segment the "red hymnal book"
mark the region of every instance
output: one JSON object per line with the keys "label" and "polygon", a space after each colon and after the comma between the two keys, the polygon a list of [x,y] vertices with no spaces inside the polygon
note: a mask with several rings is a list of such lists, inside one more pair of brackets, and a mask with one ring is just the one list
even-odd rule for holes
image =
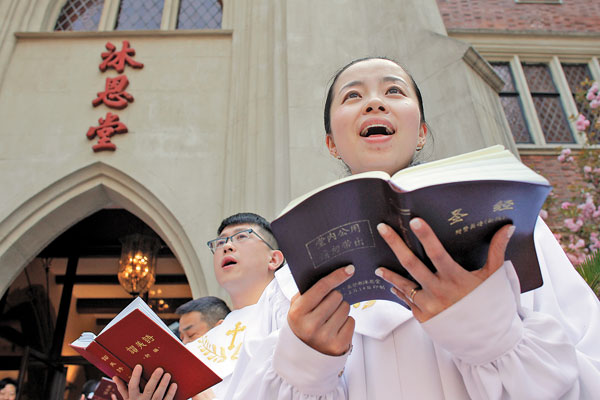
{"label": "red hymnal book", "polygon": [[486,260],[490,241],[494,233],[505,224],[514,224],[515,230],[506,252],[506,259],[511,260],[519,277],[522,293],[543,285],[533,239],[533,232],[540,209],[550,189],[547,180],[524,165],[500,145],[404,169],[391,176],[383,171],[367,172],[347,177],[315,190],[291,202],[270,225],[285,256],[300,292],[304,292],[325,275],[342,266],[354,264],[356,273],[337,288],[350,304],[366,300],[381,299],[401,302],[390,291],[390,285],[373,273],[379,267],[384,266],[408,278],[412,279],[377,231],[377,224],[384,222],[390,226],[400,235],[407,245],[431,270],[435,269],[417,238],[410,229],[409,222],[413,217],[421,217],[429,224],[444,247],[457,263],[469,270],[481,268]]}
{"label": "red hymnal book", "polygon": [[70,345],[85,358],[109,376],[117,376],[128,383],[133,367],[139,363],[143,368],[143,379],[147,381],[155,369],[159,367],[172,375],[171,382],[177,383],[178,387],[175,400],[185,400],[199,393],[221,381],[219,377],[199,359],[185,347],[182,343],[147,305],[141,298],[137,298],[115,317],[97,336],[89,332],[85,332]]}
{"label": "red hymnal book", "polygon": [[115,382],[110,379],[103,377],[94,391],[92,395],[91,400],[112,400],[111,394],[114,394],[118,400],[124,400],[118,391],[118,390]]}

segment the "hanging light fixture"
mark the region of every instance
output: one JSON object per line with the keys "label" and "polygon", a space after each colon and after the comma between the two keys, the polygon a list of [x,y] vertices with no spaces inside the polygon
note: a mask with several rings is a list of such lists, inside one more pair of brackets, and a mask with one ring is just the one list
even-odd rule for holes
{"label": "hanging light fixture", "polygon": [[119,262],[119,267],[118,278],[120,283],[126,291],[135,296],[145,293],[154,284],[156,277],[156,263],[158,251],[160,248],[160,242],[157,237],[139,234],[131,234],[120,239],[122,246],[121,256]]}

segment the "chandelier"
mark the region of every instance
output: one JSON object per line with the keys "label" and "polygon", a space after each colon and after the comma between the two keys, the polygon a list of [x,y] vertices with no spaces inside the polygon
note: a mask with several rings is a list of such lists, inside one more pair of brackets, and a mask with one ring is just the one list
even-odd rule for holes
{"label": "chandelier", "polygon": [[160,241],[155,237],[147,235],[137,234],[131,234],[120,239],[122,245],[121,256],[119,262],[119,267],[118,278],[121,285],[126,291],[135,296],[145,293],[154,284],[156,277],[156,265],[157,255],[160,248]]}

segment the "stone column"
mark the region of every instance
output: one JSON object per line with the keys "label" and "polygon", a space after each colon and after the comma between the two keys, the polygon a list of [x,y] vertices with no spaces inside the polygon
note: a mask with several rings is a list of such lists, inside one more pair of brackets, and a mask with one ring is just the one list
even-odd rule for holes
{"label": "stone column", "polygon": [[245,0],[225,3],[231,7],[229,16],[233,35],[230,100],[223,177],[223,216],[240,211],[253,211],[270,218],[285,205],[289,198],[287,68],[286,0]]}
{"label": "stone column", "polygon": [[5,0],[0,3],[0,88],[13,50],[16,42],[15,32],[27,30],[29,25],[29,21],[32,16],[35,7],[46,7],[46,1],[22,0]]}
{"label": "stone column", "polygon": [[403,1],[369,0],[339,0],[333,1],[308,0],[288,2],[287,14],[288,90],[290,127],[291,193],[293,198],[344,174],[326,151],[322,118],[324,100],[329,79],[342,66],[354,59],[367,56],[385,56],[395,59],[406,66],[420,86],[424,98],[426,119],[431,124],[435,147],[429,143],[424,152],[429,160],[466,152],[498,143],[514,147],[496,92],[501,82],[489,65],[466,43],[448,37],[435,0]]}

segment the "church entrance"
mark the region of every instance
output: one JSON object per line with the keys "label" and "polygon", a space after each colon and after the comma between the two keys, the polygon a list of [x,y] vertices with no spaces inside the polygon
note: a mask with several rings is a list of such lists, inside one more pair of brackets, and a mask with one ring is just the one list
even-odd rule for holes
{"label": "church entrance", "polygon": [[155,239],[157,245],[155,282],[148,290],[140,294],[167,324],[175,325],[178,317],[173,313],[177,307],[193,297],[182,267],[171,250],[155,231],[132,213],[123,208],[104,208],[74,224],[48,244],[21,272],[4,294],[0,302],[0,375],[11,377],[19,381],[19,399],[78,399],[85,382],[90,379],[100,379],[102,373],[67,346],[84,331],[97,333],[132,300],[135,293],[129,293],[118,278],[123,238],[141,234]]}

